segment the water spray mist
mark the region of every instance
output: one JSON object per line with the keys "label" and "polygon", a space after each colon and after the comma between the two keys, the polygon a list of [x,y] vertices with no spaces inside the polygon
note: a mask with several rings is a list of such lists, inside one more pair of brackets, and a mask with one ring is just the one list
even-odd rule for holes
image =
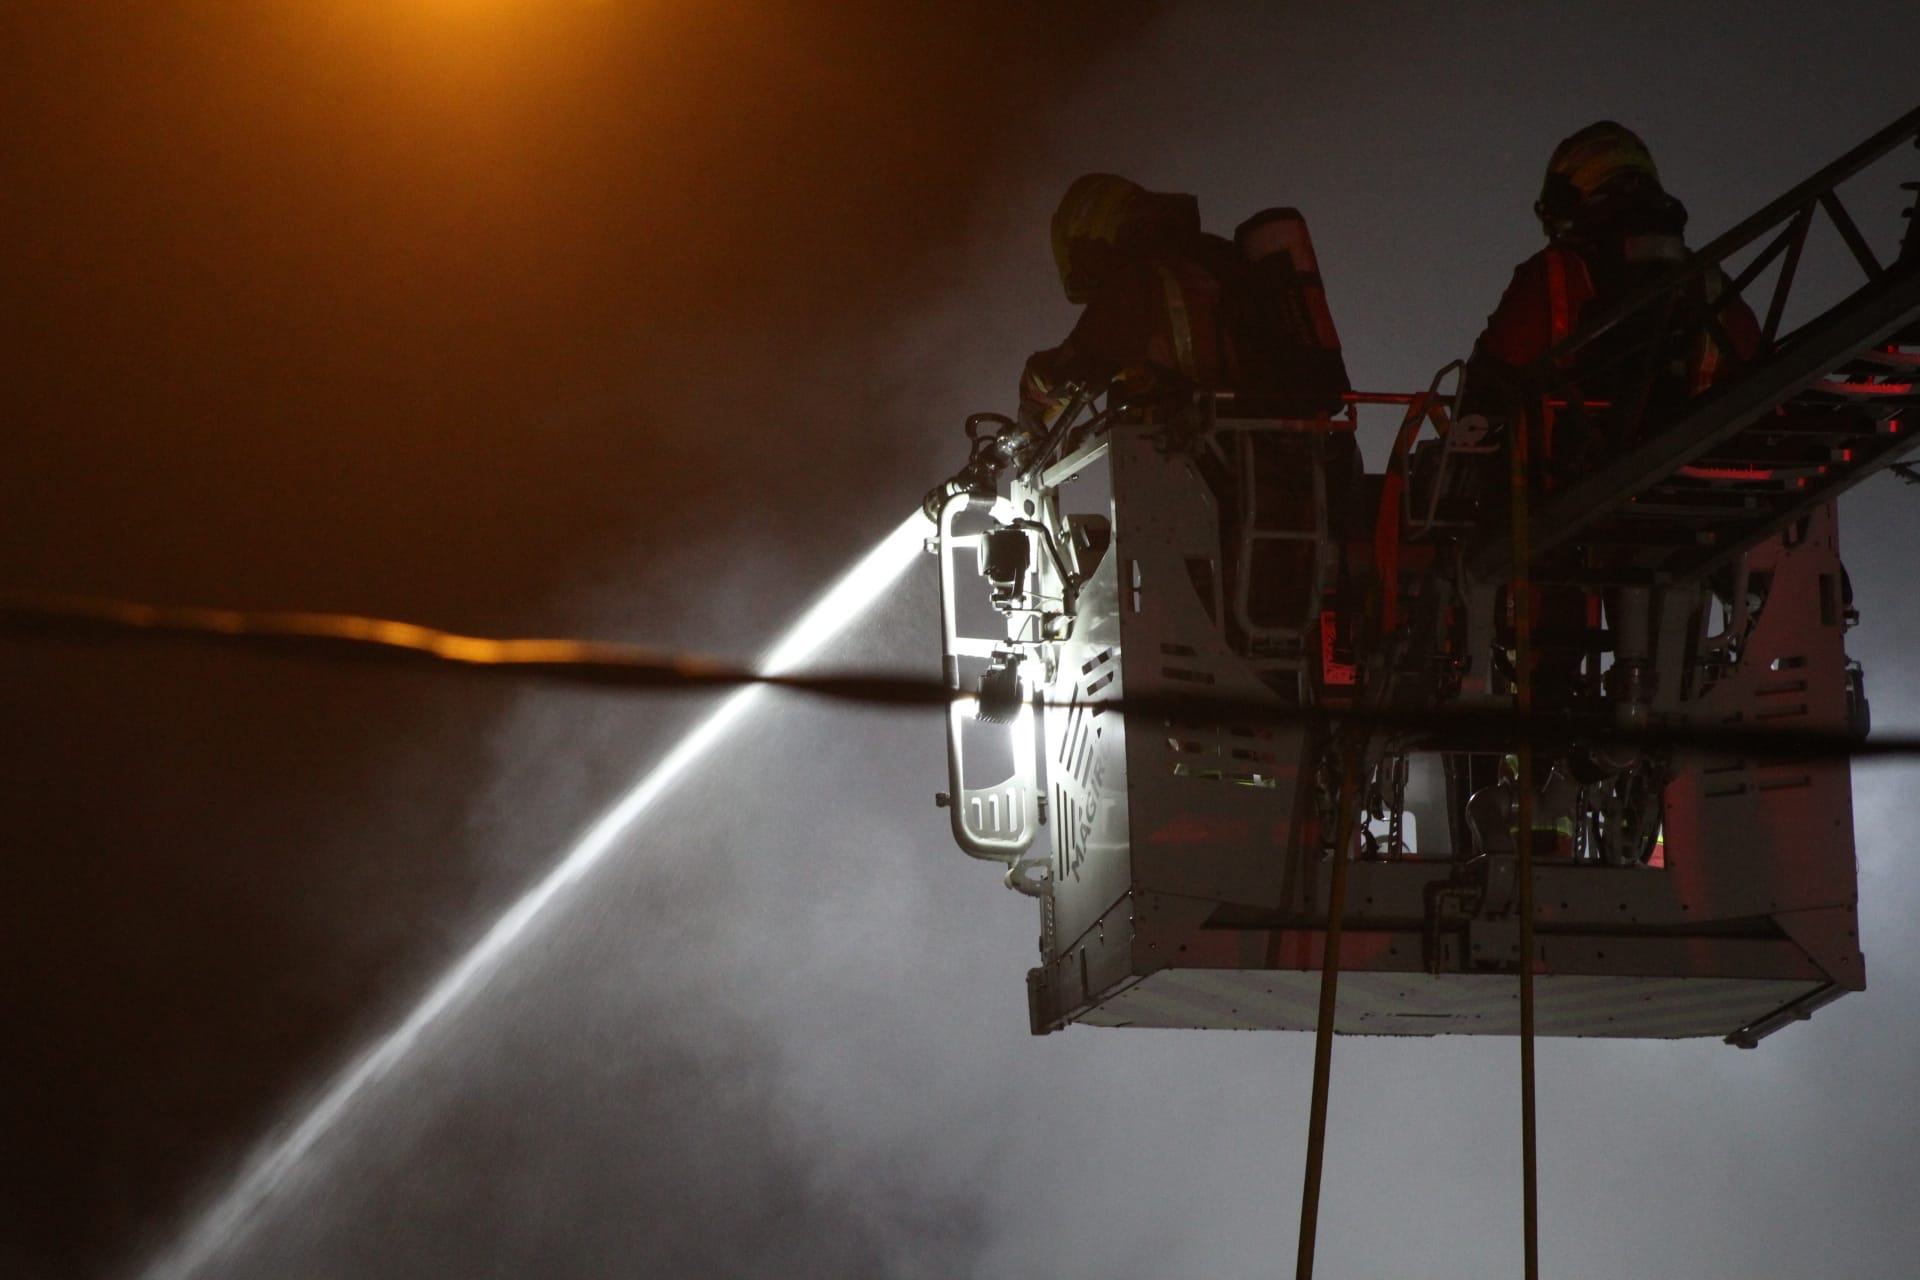
{"label": "water spray mist", "polygon": [[[402,1061],[436,1023],[471,999],[568,888],[588,875],[668,789],[727,734],[765,689],[747,688],[733,694],[689,733],[581,836],[555,867],[508,908],[484,935],[432,985],[423,998],[399,1024],[363,1049],[336,1075],[296,1123],[271,1135],[250,1158],[230,1188],[209,1205],[188,1230],[145,1269],[148,1280],[171,1280],[191,1275],[227,1247],[364,1092]],[[810,660],[823,646],[862,616],[905,571],[922,547],[928,526],[918,511],[885,538],[815,602],[766,655],[761,668],[772,673],[792,672]]]}

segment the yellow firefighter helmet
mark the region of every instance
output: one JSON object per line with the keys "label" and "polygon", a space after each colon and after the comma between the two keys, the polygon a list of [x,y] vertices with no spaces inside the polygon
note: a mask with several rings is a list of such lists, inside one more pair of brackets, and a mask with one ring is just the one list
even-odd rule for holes
{"label": "yellow firefighter helmet", "polygon": [[1657,170],[1646,143],[1632,131],[1610,119],[1593,123],[1562,140],[1551,155],[1535,210],[1549,236],[1558,235],[1573,221],[1580,207],[1627,175],[1637,175],[1657,189],[1660,184]]}
{"label": "yellow firefighter helmet", "polygon": [[1087,253],[1087,245],[1113,247],[1135,211],[1137,200],[1146,193],[1137,184],[1112,174],[1094,173],[1082,176],[1071,184],[1056,210],[1051,223],[1052,251],[1067,299],[1075,303],[1087,302],[1094,284],[1093,261],[1102,255]]}

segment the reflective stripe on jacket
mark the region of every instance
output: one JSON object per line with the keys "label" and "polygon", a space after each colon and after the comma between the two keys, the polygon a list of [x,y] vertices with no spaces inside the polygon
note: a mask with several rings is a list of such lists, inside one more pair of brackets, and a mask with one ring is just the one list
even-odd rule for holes
{"label": "reflective stripe on jacket", "polygon": [[1063,399],[1061,388],[1070,381],[1099,389],[1116,380],[1134,394],[1146,395],[1179,389],[1221,389],[1231,386],[1237,370],[1237,353],[1222,314],[1222,285],[1216,277],[1191,259],[1168,254],[1158,254],[1138,260],[1117,272],[1089,302],[1065,343],[1029,357],[1019,389],[1024,404],[1045,408]]}
{"label": "reflective stripe on jacket", "polygon": [[[1571,246],[1554,244],[1519,265],[1479,340],[1479,349],[1515,369],[1527,367],[1578,330],[1600,299],[1593,271],[1585,257]],[[1736,297],[1718,311],[1717,320],[1733,349],[1729,353],[1704,326],[1688,345],[1686,379],[1689,392],[1696,395],[1723,380],[1729,370],[1758,356],[1763,341],[1754,313]],[[1697,297],[1710,308],[1721,300],[1731,283],[1716,267],[1699,278]],[[1563,359],[1556,363],[1565,368],[1578,363]]]}
{"label": "reflective stripe on jacket", "polygon": [[1582,317],[1597,295],[1586,259],[1568,247],[1551,246],[1519,265],[1478,342],[1481,349],[1514,369],[1528,366],[1577,330]]}

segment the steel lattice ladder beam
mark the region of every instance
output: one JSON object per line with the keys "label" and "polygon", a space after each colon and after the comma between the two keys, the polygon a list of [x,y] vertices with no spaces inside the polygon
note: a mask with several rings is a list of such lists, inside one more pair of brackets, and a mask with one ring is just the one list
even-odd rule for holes
{"label": "steel lattice ladder beam", "polygon": [[[1732,255],[1777,229],[1775,237],[1734,282],[1744,286],[1777,258],[1784,258],[1765,321],[1769,339],[1778,324],[1814,212],[1825,210],[1868,279],[1857,291],[1773,346],[1772,351],[1634,448],[1538,506],[1530,521],[1531,559],[1548,565],[1573,546],[1604,549],[1609,578],[1625,581],[1677,581],[1707,573],[1893,462],[1920,440],[1920,238],[1909,232],[1905,251],[1891,267],[1881,267],[1836,196],[1837,185],[1920,132],[1918,108],[1714,241],[1669,278],[1625,299],[1548,356],[1543,371],[1634,316],[1660,306]],[[1465,563],[1470,576],[1482,582],[1505,578],[1512,562],[1508,535],[1491,531],[1472,544]]]}

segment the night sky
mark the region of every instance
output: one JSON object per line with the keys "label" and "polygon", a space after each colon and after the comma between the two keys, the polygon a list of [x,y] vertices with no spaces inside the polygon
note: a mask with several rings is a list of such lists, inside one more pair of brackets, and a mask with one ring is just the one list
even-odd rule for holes
{"label": "night sky", "polygon": [[[962,458],[961,416],[1008,406],[1020,360],[1071,322],[1048,257],[1045,220],[1066,181],[1092,168],[1195,194],[1215,231],[1270,203],[1307,212],[1357,384],[1406,391],[1466,349],[1515,263],[1539,246],[1530,203],[1553,142],[1602,115],[1641,131],[1701,242],[1915,104],[1913,5],[1321,6],[650,4],[617,0],[237,0],[233,3],[11,3],[0,15],[0,347],[5,353],[0,585],[164,602],[360,612],[480,634],[587,635],[749,658]],[[945,783],[939,720],[773,699],[539,927],[513,962],[357,1103],[201,1276],[1232,1277],[1291,1273],[1312,1041],[1296,1034],[1025,1031],[1035,911],[953,847],[930,794]],[[0,1276],[139,1276],[360,1046],[389,1026],[709,705],[176,645],[8,639],[1,650]],[[1920,890],[1907,870],[1913,765],[1855,769],[1867,990],[1744,1053],[1710,1042],[1540,1045],[1542,1249],[1550,1275],[1890,1277],[1920,1255]],[[1339,1041],[1320,1237],[1321,1275],[1475,1277],[1520,1269],[1517,1047],[1509,1040]],[[1920,726],[1909,549],[1920,530],[1920,493],[1881,476],[1845,500],[1841,532],[1865,621],[1852,635],[1883,728]],[[846,666],[934,671],[936,611],[930,559],[829,657]],[[1870,239],[1891,247],[1920,152],[1902,150],[1847,193]],[[1813,246],[1811,300],[1850,287],[1834,244]],[[1387,421],[1362,435],[1377,470]]]}

